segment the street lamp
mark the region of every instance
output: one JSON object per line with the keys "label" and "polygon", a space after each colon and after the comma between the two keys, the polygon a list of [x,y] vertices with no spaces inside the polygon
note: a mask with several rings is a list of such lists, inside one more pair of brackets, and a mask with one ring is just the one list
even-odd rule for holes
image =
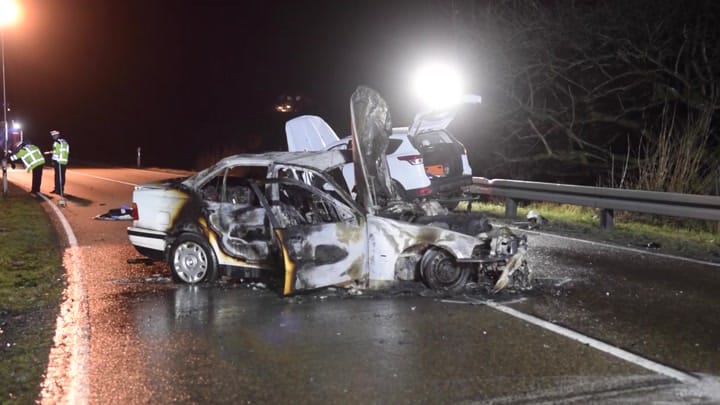
{"label": "street lamp", "polygon": [[14,0],[0,0],[0,51],[2,63],[2,98],[3,114],[4,136],[4,152],[2,162],[3,182],[2,180],[3,197],[6,197],[8,192],[7,168],[8,150],[8,134],[7,113],[6,92],[5,69],[5,58],[4,47],[5,27],[13,24],[19,18],[19,8],[18,3]]}

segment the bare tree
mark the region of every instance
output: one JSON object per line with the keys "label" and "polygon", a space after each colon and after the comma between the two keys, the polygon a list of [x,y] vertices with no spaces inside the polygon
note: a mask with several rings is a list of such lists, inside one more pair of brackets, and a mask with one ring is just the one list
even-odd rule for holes
{"label": "bare tree", "polygon": [[[493,148],[484,148],[483,169],[491,176],[497,173],[530,179],[572,181],[596,181],[613,173],[628,172],[636,186],[651,187],[651,183],[639,181],[649,172],[653,153],[661,151],[661,143],[688,136],[703,145],[703,151],[717,147],[718,140],[709,136],[717,125],[720,85],[720,27],[716,21],[720,15],[720,5],[713,1],[677,2],[659,2],[646,0],[597,2],[521,0],[470,1],[454,0],[452,4],[454,23],[460,28],[467,59],[484,78],[483,96],[489,122],[483,130],[494,138]],[[703,152],[701,157],[685,157],[716,168],[718,164],[704,160],[713,154]],[[691,153],[685,148],[670,148],[666,153]],[[670,183],[655,183],[652,187],[664,188]]]}

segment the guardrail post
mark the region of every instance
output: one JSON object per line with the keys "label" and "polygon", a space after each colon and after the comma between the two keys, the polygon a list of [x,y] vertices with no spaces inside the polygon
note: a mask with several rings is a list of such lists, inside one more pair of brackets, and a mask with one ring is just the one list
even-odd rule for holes
{"label": "guardrail post", "polygon": [[600,224],[602,229],[606,231],[612,231],[614,224],[614,210],[610,209],[601,209],[600,214]]}
{"label": "guardrail post", "polygon": [[507,198],[505,204],[505,216],[508,218],[513,218],[517,217],[517,203],[514,199],[510,198]]}

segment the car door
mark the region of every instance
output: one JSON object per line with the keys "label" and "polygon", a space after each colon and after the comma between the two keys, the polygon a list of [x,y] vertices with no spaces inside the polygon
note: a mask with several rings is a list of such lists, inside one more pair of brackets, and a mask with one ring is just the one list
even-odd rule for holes
{"label": "car door", "polygon": [[268,172],[268,166],[262,166],[234,165],[223,169],[214,176],[209,177],[206,183],[199,188],[199,193],[202,199],[203,210],[208,226],[215,234],[211,241],[221,250],[216,252],[220,264],[240,266],[250,266],[263,264],[271,261],[272,236],[266,229],[265,221],[266,213],[258,200],[251,183],[264,180]]}
{"label": "car door", "polygon": [[304,290],[309,290],[334,285],[341,285],[365,279],[367,275],[366,255],[367,249],[366,221],[363,215],[354,207],[338,198],[333,197],[334,186],[325,179],[307,171],[299,176],[303,181],[293,178],[281,178],[274,181],[277,191],[270,194],[278,196],[276,200],[270,202],[272,215],[272,225],[280,246],[284,271],[283,294],[287,295]]}

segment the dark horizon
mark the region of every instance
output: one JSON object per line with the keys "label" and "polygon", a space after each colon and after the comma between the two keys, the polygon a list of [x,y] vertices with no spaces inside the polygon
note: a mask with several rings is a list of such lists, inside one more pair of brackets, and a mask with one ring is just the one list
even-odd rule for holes
{"label": "dark horizon", "polygon": [[301,95],[312,101],[302,113],[320,115],[341,135],[349,133],[349,97],[359,84],[375,88],[389,101],[396,125],[408,125],[418,107],[410,97],[407,77],[413,63],[433,49],[444,49],[449,28],[434,1],[365,2],[349,5],[326,1],[301,6],[294,2],[251,2],[180,0],[142,2],[138,0],[109,4],[87,0],[73,0],[62,4],[37,0],[23,2],[24,20],[6,30],[5,45],[7,100],[11,110],[7,118],[22,122],[26,138],[44,148],[51,144],[49,130],[59,129],[71,144],[71,159],[132,165],[139,145],[146,165],[188,168],[204,154],[214,154],[218,148],[247,148],[249,153],[285,147],[284,122],[296,114],[283,115],[272,108],[280,94]]}

